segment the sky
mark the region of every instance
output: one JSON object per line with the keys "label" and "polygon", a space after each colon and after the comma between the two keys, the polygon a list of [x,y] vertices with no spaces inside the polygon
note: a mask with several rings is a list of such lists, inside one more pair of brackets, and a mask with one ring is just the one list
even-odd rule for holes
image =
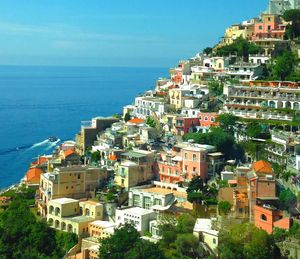
{"label": "sky", "polygon": [[101,66],[168,67],[176,64],[178,60],[189,58],[201,51],[206,47],[215,45],[223,35],[226,27],[257,16],[267,8],[268,0],[150,0],[25,0],[0,0],[0,65],[50,65],[73,66]]}

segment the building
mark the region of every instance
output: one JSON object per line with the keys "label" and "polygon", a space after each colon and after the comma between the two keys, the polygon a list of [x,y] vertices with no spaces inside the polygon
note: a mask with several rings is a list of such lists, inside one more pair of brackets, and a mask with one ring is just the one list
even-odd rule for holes
{"label": "building", "polygon": [[115,122],[119,121],[119,119],[112,117],[106,117],[108,118],[101,117],[97,117],[92,119],[92,121],[82,123],[81,130],[76,136],[76,147],[78,151],[79,154],[84,154],[87,148],[92,147],[97,138],[97,134],[102,131],[109,127]]}
{"label": "building", "polygon": [[79,199],[80,198],[85,198],[90,196],[90,192],[95,190],[101,183],[107,179],[107,171],[101,169],[101,168],[86,166],[74,166],[68,167],[56,168],[53,172],[49,172],[41,175],[39,190],[38,209],[42,216],[48,214],[46,209],[48,203],[51,199],[64,198],[62,197]]}
{"label": "building", "polygon": [[27,171],[25,179],[25,184],[30,187],[38,188],[38,187],[40,183],[40,178],[42,173],[43,175],[43,170],[41,168],[37,167],[32,167]]}
{"label": "building", "polygon": [[224,85],[224,93],[227,97],[227,100],[224,106],[226,112],[231,113],[239,117],[258,119],[266,119],[279,120],[292,121],[294,117],[293,113],[287,111],[292,110],[296,111],[300,110],[300,87],[299,83],[291,82],[261,82],[251,81],[251,82],[232,85]]}
{"label": "building", "polygon": [[125,223],[129,223],[134,224],[137,231],[141,233],[142,234],[144,234],[144,232],[149,231],[149,225],[150,221],[155,220],[157,216],[156,212],[138,207],[133,207],[129,208],[125,208],[117,209],[116,212],[116,222],[117,226],[124,225]]}
{"label": "building", "polygon": [[262,39],[269,38],[275,38],[283,40],[285,32],[286,25],[283,22],[280,16],[271,14],[262,14],[261,19],[255,22],[253,35],[250,40]]}
{"label": "building", "polygon": [[117,166],[117,170],[115,172],[115,183],[123,188],[127,190],[131,187],[135,186],[142,183],[145,183],[156,178],[158,174],[156,166],[156,158],[154,152],[147,151],[141,150],[133,150],[122,154],[122,159],[121,163]]}
{"label": "building", "polygon": [[89,223],[97,219],[101,219],[101,213],[103,216],[103,205],[98,203],[91,204],[89,200],[85,203],[89,203],[89,208],[92,210],[87,213],[87,209],[83,208],[85,202],[80,202],[78,200],[67,198],[60,198],[58,199],[54,199],[48,202],[47,209],[48,207],[47,221],[51,227],[62,231],[75,233],[78,235],[88,235],[89,227]]}
{"label": "building", "polygon": [[230,65],[229,66],[227,72],[226,70],[226,74],[230,79],[234,80],[243,81],[249,81],[259,79],[263,74],[263,68],[260,64],[250,63],[240,62],[242,63],[237,63]]}
{"label": "building", "polygon": [[254,207],[256,204],[256,198],[276,198],[276,185],[275,176],[272,168],[270,164],[266,161],[260,160],[252,164],[252,171],[247,173],[248,181],[248,187],[249,185],[248,192],[249,203],[250,215],[250,219],[253,219],[254,211]]}
{"label": "building", "polygon": [[299,9],[300,7],[300,1],[298,0],[270,0],[269,3],[268,8],[265,13],[270,14],[282,15],[286,10],[295,9]]}
{"label": "building", "polygon": [[[203,145],[187,143],[174,145],[172,153],[161,153],[161,159],[158,163],[159,169],[160,181],[167,183],[177,183],[183,181],[189,181],[195,176],[200,176],[203,180],[207,179],[208,168],[213,169],[209,164],[214,159],[210,160],[207,156],[215,151],[215,147],[207,145]],[[212,175],[216,172],[211,171]]]}
{"label": "building", "polygon": [[135,100],[135,107],[133,113],[133,115],[139,118],[143,118],[144,119],[150,116],[159,117],[157,118],[162,118],[163,114],[168,111],[169,107],[169,106],[163,98],[155,97],[151,97],[145,96],[147,97],[136,97]]}
{"label": "building", "polygon": [[262,199],[264,198],[258,198],[257,203],[254,207],[254,222],[255,226],[259,228],[264,230],[270,234],[272,234],[274,227],[279,228],[287,230],[291,227],[291,219],[289,215],[278,209],[276,205],[275,205],[278,200],[278,198],[272,199],[268,198]]}
{"label": "building", "polygon": [[209,248],[209,250],[215,254],[217,254],[219,231],[215,229],[214,224],[215,219],[211,218],[213,219],[198,218],[196,221],[193,231],[194,236],[195,236]]}
{"label": "building", "polygon": [[140,207],[146,209],[165,208],[169,208],[173,204],[178,201],[179,202],[184,202],[187,200],[187,196],[186,189],[176,186],[176,190],[172,190],[155,185],[155,181],[154,184],[134,187],[130,188],[129,193],[128,206]]}
{"label": "building", "polygon": [[219,125],[219,122],[218,124],[217,119],[219,115],[218,113],[199,113],[198,119],[199,118],[200,125],[201,126],[197,127],[197,131],[203,132],[204,133],[208,132],[211,127],[214,127]]}
{"label": "building", "polygon": [[238,25],[233,25],[226,29],[224,37],[222,42],[220,43],[223,45],[229,45],[233,43],[234,41],[240,37],[245,38],[245,26],[244,26],[240,24],[236,24]]}
{"label": "building", "polygon": [[196,127],[199,126],[200,126],[199,118],[193,117],[189,118],[184,116],[184,115],[182,116],[177,116],[176,118],[176,122],[175,126],[176,130],[176,134],[180,136],[184,136],[186,133],[195,132],[196,132]]}
{"label": "building", "polygon": [[263,51],[262,51],[264,55],[267,56],[271,57],[275,57],[280,53],[285,50],[288,49],[290,44],[288,40],[284,40],[276,38],[257,38],[254,40],[251,41],[260,47],[261,47]]}
{"label": "building", "polygon": [[270,56],[269,55],[261,54],[249,54],[249,62],[255,64],[268,64],[270,59]]}
{"label": "building", "polygon": [[114,233],[114,230],[116,226],[116,224],[108,221],[97,220],[89,223],[89,234],[90,236],[95,238],[98,240],[99,238],[103,239],[108,237]]}

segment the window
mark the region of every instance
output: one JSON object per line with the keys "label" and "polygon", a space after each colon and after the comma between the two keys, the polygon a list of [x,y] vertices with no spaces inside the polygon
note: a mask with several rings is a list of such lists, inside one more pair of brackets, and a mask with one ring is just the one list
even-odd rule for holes
{"label": "window", "polygon": [[161,199],[157,199],[157,197],[154,201],[154,205],[162,205],[162,203]]}
{"label": "window", "polygon": [[216,240],[217,239],[213,238],[213,244],[216,244]]}
{"label": "window", "polygon": [[208,117],[206,115],[204,119],[206,121],[208,121]]}
{"label": "window", "polygon": [[197,172],[196,171],[196,167],[193,167],[193,173]]}
{"label": "window", "polygon": [[186,172],[188,168],[186,164],[185,166],[185,170]]}
{"label": "window", "polygon": [[150,209],[151,205],[152,206],[151,202],[151,198],[149,197],[144,197],[144,208],[146,209]]}
{"label": "window", "polygon": [[213,118],[212,116],[210,120],[212,121],[210,122],[212,122],[216,121],[215,120],[214,116]]}
{"label": "window", "polygon": [[80,179],[81,178],[81,174],[78,174],[77,177],[77,179]]}
{"label": "window", "polygon": [[260,220],[267,221],[267,218],[265,214],[262,214],[260,218],[262,219]]}
{"label": "window", "polygon": [[140,207],[140,196],[135,194],[134,196],[133,194],[133,205],[138,207],[139,205]]}
{"label": "window", "polygon": [[271,30],[271,26],[270,25],[266,27],[268,28],[266,29]]}
{"label": "window", "polygon": [[262,30],[262,26],[260,24],[259,29],[260,30]]}
{"label": "window", "polygon": [[186,152],[184,155],[185,160],[186,159],[188,158],[188,154]]}
{"label": "window", "polygon": [[196,161],[197,156],[195,155],[197,154],[193,154],[193,161]]}

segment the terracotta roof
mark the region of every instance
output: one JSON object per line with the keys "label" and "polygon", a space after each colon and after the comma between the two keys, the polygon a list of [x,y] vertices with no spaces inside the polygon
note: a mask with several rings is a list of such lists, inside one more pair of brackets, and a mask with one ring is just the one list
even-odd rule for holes
{"label": "terracotta roof", "polygon": [[270,163],[267,162],[263,160],[259,160],[261,161],[254,162],[252,165],[253,170],[257,173],[265,173],[272,174],[273,172],[273,170],[270,164]]}
{"label": "terracotta roof", "polygon": [[140,124],[145,122],[145,120],[137,118],[133,118],[135,119],[132,119],[128,121],[129,123]]}
{"label": "terracotta roof", "polygon": [[40,181],[40,175],[44,172],[39,168],[30,168],[27,172],[26,174],[27,182],[36,183],[38,184]]}
{"label": "terracotta roof", "polygon": [[110,159],[108,160],[115,161],[117,160],[117,156],[115,154],[111,154],[111,156],[110,154],[108,158]]}
{"label": "terracotta roof", "polygon": [[64,151],[64,156],[67,157],[73,154],[75,154],[75,151],[72,149],[66,149],[68,150]]}

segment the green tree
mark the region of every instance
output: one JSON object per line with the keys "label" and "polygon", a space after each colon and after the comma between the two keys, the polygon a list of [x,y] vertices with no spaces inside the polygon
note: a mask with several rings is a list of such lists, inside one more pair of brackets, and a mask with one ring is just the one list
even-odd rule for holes
{"label": "green tree", "polygon": [[176,229],[178,233],[192,233],[193,231],[194,226],[196,221],[190,214],[181,214],[178,218],[178,223],[177,221]]}
{"label": "green tree", "polygon": [[98,150],[94,152],[91,154],[91,156],[92,162],[96,163],[99,162],[99,161],[101,157],[100,151]]}
{"label": "green tree", "polygon": [[130,113],[126,113],[124,116],[124,121],[126,122],[130,120],[131,118],[131,117]]}
{"label": "green tree", "polygon": [[176,250],[180,258],[199,258],[199,251],[201,251],[199,247],[199,240],[191,233],[188,233],[184,234],[180,234],[175,242],[175,244]]}
{"label": "green tree", "polygon": [[288,26],[287,32],[286,34],[287,38],[292,39],[294,39],[300,36],[300,10],[298,9],[292,9],[284,12],[283,17],[284,20],[288,22],[291,22],[291,25]]}
{"label": "green tree", "polygon": [[291,51],[285,50],[282,55],[278,56],[274,61],[272,66],[271,69],[272,78],[276,80],[283,80],[281,81],[287,80],[290,75],[294,72],[295,67],[297,63],[297,60],[294,54]]}
{"label": "green tree", "polygon": [[100,240],[99,257],[101,259],[111,258],[112,259],[121,259],[125,258],[125,254],[131,250],[139,240],[140,236],[136,229],[135,229],[133,225],[129,224],[125,224],[123,227],[116,229],[114,234],[111,236],[105,239]]}
{"label": "green tree", "polygon": [[223,87],[224,87],[223,83],[215,81],[213,81],[208,83],[209,94],[212,96],[219,96],[223,95]]}
{"label": "green tree", "polygon": [[281,208],[286,209],[286,210],[290,208],[290,207],[294,207],[297,200],[297,198],[293,192],[289,189],[285,189],[281,191],[279,195],[279,199],[281,206]]}
{"label": "green tree", "polygon": [[255,138],[258,138],[262,132],[262,129],[261,124],[260,124],[257,122],[252,122],[247,125],[247,127],[246,132],[247,136]]}
{"label": "green tree", "polygon": [[225,113],[218,116],[217,121],[222,129],[227,132],[232,133],[233,133],[234,129],[234,125],[235,126],[238,119],[239,118],[230,113]]}
{"label": "green tree", "polygon": [[156,122],[154,118],[152,117],[147,117],[146,124],[151,127],[155,128],[156,126]]}
{"label": "green tree", "polygon": [[149,241],[143,240],[139,240],[141,241],[136,242],[134,246],[125,254],[125,259],[163,259],[165,258],[164,255],[157,244],[155,244]]}
{"label": "green tree", "polygon": [[266,232],[260,229],[256,228],[253,224],[249,223],[244,223],[242,224],[235,225],[228,231],[223,231],[220,235],[219,244],[218,251],[219,249],[220,258],[228,259],[231,258],[241,258],[250,259],[255,258],[259,259],[280,258],[280,254],[276,254],[278,253],[273,237]]}
{"label": "green tree", "polygon": [[220,214],[222,214],[226,215],[230,212],[231,208],[231,206],[230,202],[226,201],[220,201],[218,204],[218,209]]}
{"label": "green tree", "polygon": [[195,176],[191,180],[187,189],[187,197],[189,202],[198,204],[202,204],[207,205],[211,203],[216,203],[216,194],[217,194],[215,189],[210,187],[206,184],[203,181],[200,176]]}
{"label": "green tree", "polygon": [[212,54],[213,49],[210,47],[206,47],[203,51],[204,54],[208,55]]}
{"label": "green tree", "polygon": [[236,39],[232,44],[224,46],[218,49],[217,48],[216,55],[221,56],[230,56],[231,54],[235,54],[239,57],[243,58],[244,61],[247,61],[248,59],[249,54],[257,54],[261,52],[262,51],[261,47],[260,47],[253,43],[251,43],[245,39],[241,38]]}

